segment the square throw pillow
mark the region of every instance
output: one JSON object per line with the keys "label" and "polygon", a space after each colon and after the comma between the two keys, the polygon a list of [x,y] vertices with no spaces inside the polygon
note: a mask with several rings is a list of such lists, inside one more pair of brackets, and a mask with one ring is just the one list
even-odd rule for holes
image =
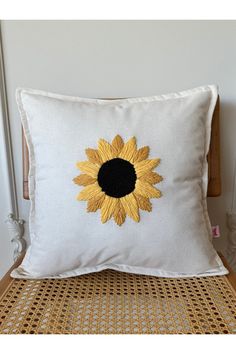
{"label": "square throw pillow", "polygon": [[102,270],[108,268],[120,271],[167,277],[184,277],[218,275],[227,273],[211,242],[211,228],[207,211],[206,201],[208,174],[207,155],[209,147],[212,117],[218,94],[216,86],[206,86],[182,92],[150,97],[109,100],[89,99],[65,96],[29,89],[17,89],[17,101],[28,146],[30,159],[29,188],[31,207],[29,222],[31,243],[22,264],[12,272],[12,277],[27,278],[50,278],[69,277]]}

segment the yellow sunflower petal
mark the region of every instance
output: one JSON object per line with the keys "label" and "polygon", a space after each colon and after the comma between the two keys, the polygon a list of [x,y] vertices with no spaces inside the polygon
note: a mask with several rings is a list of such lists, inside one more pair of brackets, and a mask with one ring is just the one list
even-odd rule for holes
{"label": "yellow sunflower petal", "polygon": [[94,178],[90,176],[85,174],[82,174],[78,176],[73,179],[73,181],[74,183],[82,186],[86,186],[92,184],[96,182],[96,178]]}
{"label": "yellow sunflower petal", "polygon": [[113,198],[109,196],[106,195],[101,208],[101,219],[102,223],[106,223],[112,216],[116,207],[118,200],[117,198]]}
{"label": "yellow sunflower petal", "polygon": [[[77,166],[83,173],[73,179],[74,183],[86,187],[78,194],[77,199],[87,201],[87,212],[95,212],[101,208],[101,219],[102,223],[106,223],[113,216],[114,220],[118,226],[123,224],[127,215],[137,222],[140,220],[139,209],[151,212],[153,206],[148,198],[157,198],[161,197],[161,192],[153,186],[163,180],[162,176],[152,170],[159,164],[160,159],[147,159],[149,154],[149,147],[145,146],[137,150],[136,138],[132,137],[126,144],[118,134],[113,140],[111,144],[104,139],[100,139],[98,143],[98,149],[94,149],[88,148],[85,150],[89,161],[78,162]],[[99,185],[97,180],[100,167],[103,163],[117,157],[120,157],[134,165],[137,179],[135,185],[135,190],[131,193],[121,198],[114,198],[109,196],[104,193]]]}
{"label": "yellow sunflower petal", "polygon": [[135,192],[134,195],[137,201],[138,206],[140,209],[145,210],[150,212],[152,209],[152,205],[149,199],[140,195],[136,194]]}
{"label": "yellow sunflower petal", "polygon": [[164,178],[155,172],[152,171],[148,172],[149,173],[143,175],[143,176],[139,178],[140,180],[151,184],[155,184],[161,182],[163,179]]}
{"label": "yellow sunflower petal", "polygon": [[134,137],[133,137],[126,143],[125,143],[119,155],[120,158],[125,159],[128,161],[133,162],[135,158],[137,150],[136,142],[136,138]]}
{"label": "yellow sunflower petal", "polygon": [[101,165],[103,161],[102,160],[102,159],[98,151],[99,150],[88,148],[84,151],[86,151],[86,154],[90,162]]}
{"label": "yellow sunflower petal", "polygon": [[118,201],[115,208],[113,215],[115,221],[117,225],[121,226],[124,222],[126,218],[126,214],[124,208],[121,203],[119,199],[118,200]]}
{"label": "yellow sunflower petal", "polygon": [[120,198],[120,201],[127,215],[133,219],[134,221],[139,222],[140,219],[138,205],[136,200],[133,194],[131,194],[133,193],[129,194],[124,197]]}
{"label": "yellow sunflower petal", "polygon": [[138,194],[144,197],[149,198],[159,198],[161,197],[161,193],[160,190],[157,189],[148,183],[146,182],[140,181],[138,178],[136,181],[135,190],[135,194]]}
{"label": "yellow sunflower petal", "polygon": [[151,170],[159,165],[160,161],[160,159],[153,159],[149,160],[144,160],[133,164],[135,168],[136,174],[138,178],[142,176]]}
{"label": "yellow sunflower petal", "polygon": [[88,200],[102,194],[103,193],[100,187],[97,183],[94,183],[94,184],[86,186],[78,195],[77,198],[77,200]]}
{"label": "yellow sunflower petal", "polygon": [[79,162],[76,164],[77,168],[78,168],[83,172],[84,172],[90,176],[96,178],[99,170],[99,166],[96,165],[88,161],[82,161],[84,162]]}
{"label": "yellow sunflower petal", "polygon": [[105,194],[103,192],[97,196],[93,198],[88,200],[87,207],[87,211],[90,212],[95,212],[99,209],[101,208],[105,198]]}
{"label": "yellow sunflower petal", "polygon": [[115,135],[117,136],[113,139],[112,144],[113,151],[114,155],[114,157],[117,157],[121,151],[124,145],[124,142],[120,135]]}
{"label": "yellow sunflower petal", "polygon": [[98,143],[98,148],[100,156],[103,162],[106,162],[107,160],[111,160],[114,156],[112,147],[106,140],[102,139],[100,139]]}
{"label": "yellow sunflower petal", "polygon": [[148,158],[149,152],[149,147],[147,146],[145,146],[139,149],[138,150],[136,153],[136,155],[134,161],[135,162],[139,162]]}

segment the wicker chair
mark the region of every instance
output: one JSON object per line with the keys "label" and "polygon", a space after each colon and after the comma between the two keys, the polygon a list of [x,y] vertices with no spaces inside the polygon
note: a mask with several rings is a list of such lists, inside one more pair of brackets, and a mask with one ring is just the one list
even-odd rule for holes
{"label": "wicker chair", "polygon": [[[236,278],[224,260],[225,265],[230,271],[229,275],[198,278],[161,278],[150,276],[122,273],[110,270],[64,279],[29,280],[11,279],[10,273],[21,261],[22,255],[0,282],[0,333],[51,334],[171,334],[225,334],[236,333]],[[214,113],[210,150],[208,155],[209,169],[209,175],[208,196],[215,197],[221,194],[219,148],[219,100]],[[28,174],[29,164],[27,147],[23,135],[24,198],[29,200],[28,189]]]}

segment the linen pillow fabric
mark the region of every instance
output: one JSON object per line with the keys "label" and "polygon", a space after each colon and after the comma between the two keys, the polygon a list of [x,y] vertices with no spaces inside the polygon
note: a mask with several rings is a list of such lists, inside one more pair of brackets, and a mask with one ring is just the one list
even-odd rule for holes
{"label": "linen pillow fabric", "polygon": [[29,178],[29,189],[31,204],[29,223],[31,244],[21,265],[11,273],[13,277],[24,278],[56,278],[69,277],[110,268],[120,271],[167,277],[177,277],[219,275],[227,273],[211,242],[211,228],[207,211],[206,200],[208,176],[207,154],[209,147],[212,117],[218,94],[216,86],[210,85],[177,93],[148,97],[108,100],[90,99],[66,96],[29,89],[17,89],[17,101],[29,150],[30,167]]}

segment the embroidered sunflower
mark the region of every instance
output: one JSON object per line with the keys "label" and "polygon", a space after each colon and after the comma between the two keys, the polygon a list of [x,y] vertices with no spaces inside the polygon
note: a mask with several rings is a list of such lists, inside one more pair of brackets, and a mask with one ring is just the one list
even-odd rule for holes
{"label": "embroidered sunflower", "polygon": [[159,165],[160,159],[147,159],[149,154],[149,148],[147,145],[137,150],[136,138],[132,137],[126,144],[118,134],[113,140],[111,144],[101,138],[98,143],[98,149],[93,149],[89,148],[85,150],[89,161],[78,162],[76,166],[84,173],[73,179],[74,183],[86,187],[77,195],[77,200],[87,201],[87,212],[95,212],[101,208],[101,222],[106,223],[112,216],[118,225],[123,225],[127,215],[137,222],[140,220],[139,209],[150,212],[153,208],[149,198],[160,198],[161,194],[160,190],[156,189],[153,185],[160,182],[164,178],[152,170]]}

